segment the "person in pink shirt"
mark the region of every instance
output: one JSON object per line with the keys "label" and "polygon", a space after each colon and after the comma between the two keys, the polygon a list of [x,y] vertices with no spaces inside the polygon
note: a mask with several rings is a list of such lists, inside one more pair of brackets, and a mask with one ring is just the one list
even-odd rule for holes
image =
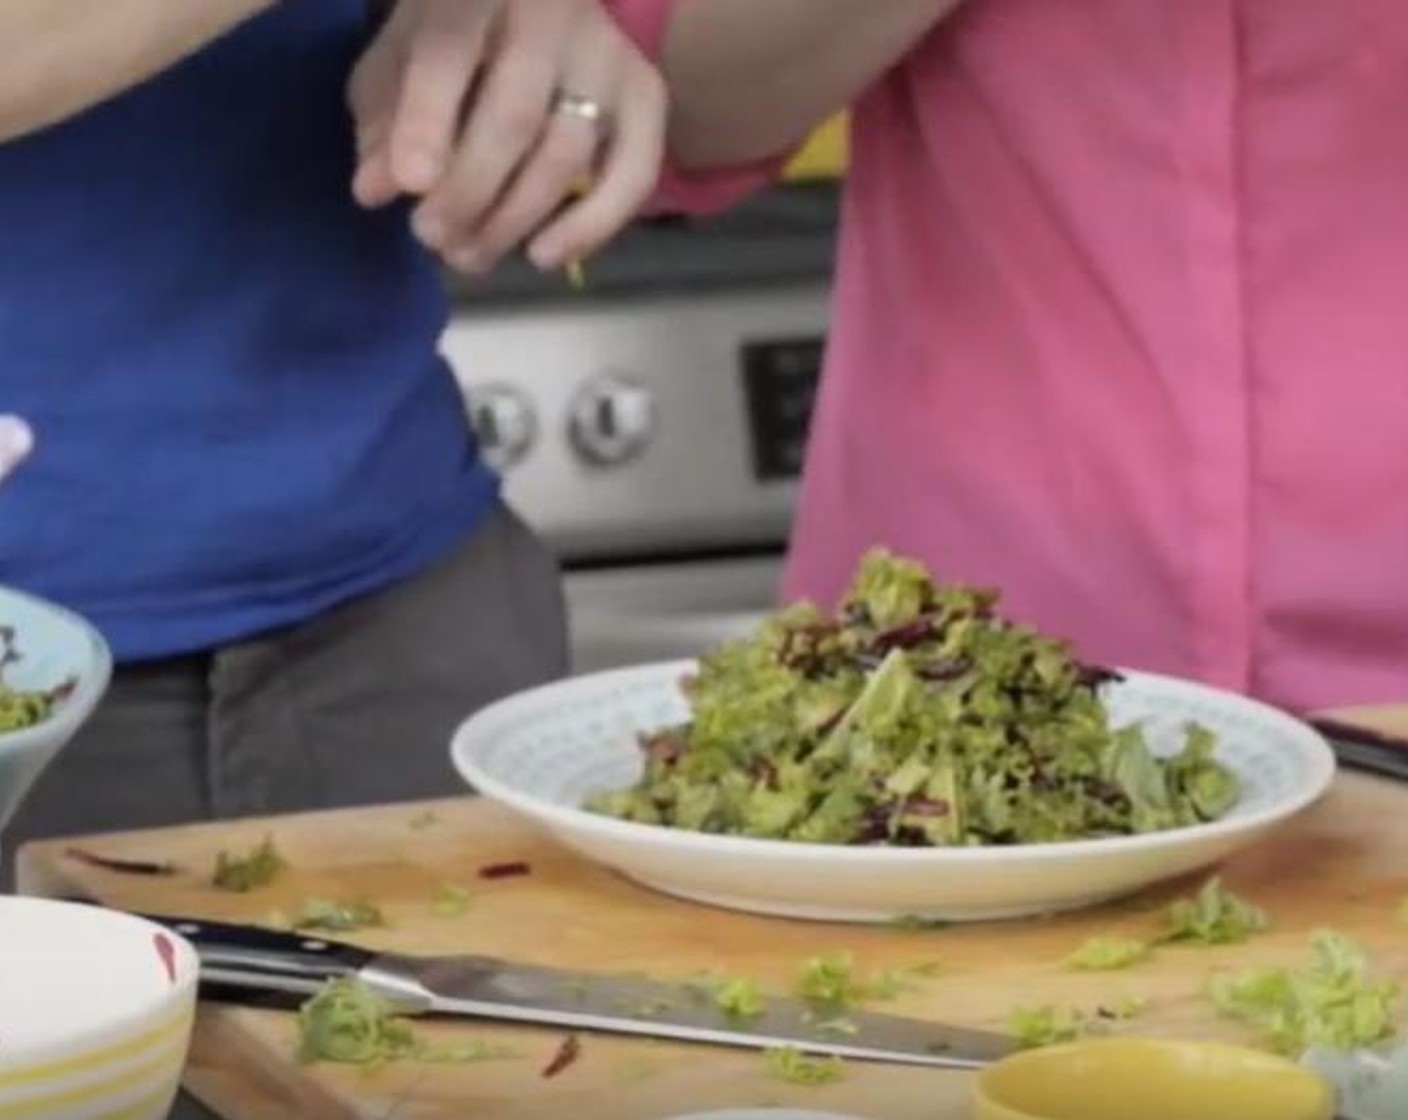
{"label": "person in pink shirt", "polygon": [[1298,709],[1408,697],[1408,5],[1395,0],[615,0],[618,18],[662,63],[673,94],[671,205],[718,207],[766,178],[781,156],[833,110],[853,103],[853,145],[827,369],[819,396],[785,594],[834,601],[863,550],[878,544],[922,558],[943,577],[1002,587],[1010,613],[1071,639],[1089,659],[1198,678]]}

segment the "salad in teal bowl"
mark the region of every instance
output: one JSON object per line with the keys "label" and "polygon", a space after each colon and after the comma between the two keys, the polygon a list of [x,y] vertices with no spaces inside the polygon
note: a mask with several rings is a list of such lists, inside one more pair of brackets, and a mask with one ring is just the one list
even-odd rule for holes
{"label": "salad in teal bowl", "polygon": [[77,615],[54,604],[8,588],[0,587],[0,842],[6,825],[40,774],[90,717],[108,688],[113,661],[107,643],[91,625]]}

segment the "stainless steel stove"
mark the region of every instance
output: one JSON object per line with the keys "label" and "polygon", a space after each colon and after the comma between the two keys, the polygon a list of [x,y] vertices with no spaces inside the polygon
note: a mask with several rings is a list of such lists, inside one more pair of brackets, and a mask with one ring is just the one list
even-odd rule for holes
{"label": "stainless steel stove", "polygon": [[463,384],[485,452],[503,473],[508,500],[542,533],[564,561],[576,670],[583,671],[652,659],[692,655],[747,626],[773,605],[827,325],[836,194],[828,188],[792,189],[768,193],[750,206],[710,222],[659,221],[635,229],[589,267],[587,293],[567,294],[558,279],[511,271],[497,279],[498,289],[465,293],[442,348]]}

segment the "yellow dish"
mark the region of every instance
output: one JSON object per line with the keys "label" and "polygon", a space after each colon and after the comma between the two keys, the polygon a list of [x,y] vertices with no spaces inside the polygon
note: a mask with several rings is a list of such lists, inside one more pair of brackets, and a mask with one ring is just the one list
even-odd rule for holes
{"label": "yellow dish", "polygon": [[1327,1082],[1298,1065],[1260,1052],[1222,1045],[1104,1038],[1025,1052],[992,1066],[980,1075],[976,1089],[976,1120],[1332,1120],[1334,1096]]}

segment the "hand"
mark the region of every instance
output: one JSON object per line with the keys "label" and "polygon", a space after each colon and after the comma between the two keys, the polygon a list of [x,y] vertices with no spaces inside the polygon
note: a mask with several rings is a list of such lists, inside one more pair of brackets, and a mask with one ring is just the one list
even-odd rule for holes
{"label": "hand", "polygon": [[28,456],[33,446],[33,437],[28,425],[14,416],[0,416],[0,480],[4,479],[20,463]]}
{"label": "hand", "polygon": [[[662,163],[667,101],[663,82],[597,0],[401,0],[357,66],[348,87],[360,154],[352,191],[362,206],[379,207],[405,195],[421,198],[412,220],[418,236],[456,268],[475,273],[490,270],[504,255],[526,242],[529,258],[541,269],[555,269],[586,258],[633,218],[653,190]],[[598,122],[568,110],[584,103],[601,107]]]}

